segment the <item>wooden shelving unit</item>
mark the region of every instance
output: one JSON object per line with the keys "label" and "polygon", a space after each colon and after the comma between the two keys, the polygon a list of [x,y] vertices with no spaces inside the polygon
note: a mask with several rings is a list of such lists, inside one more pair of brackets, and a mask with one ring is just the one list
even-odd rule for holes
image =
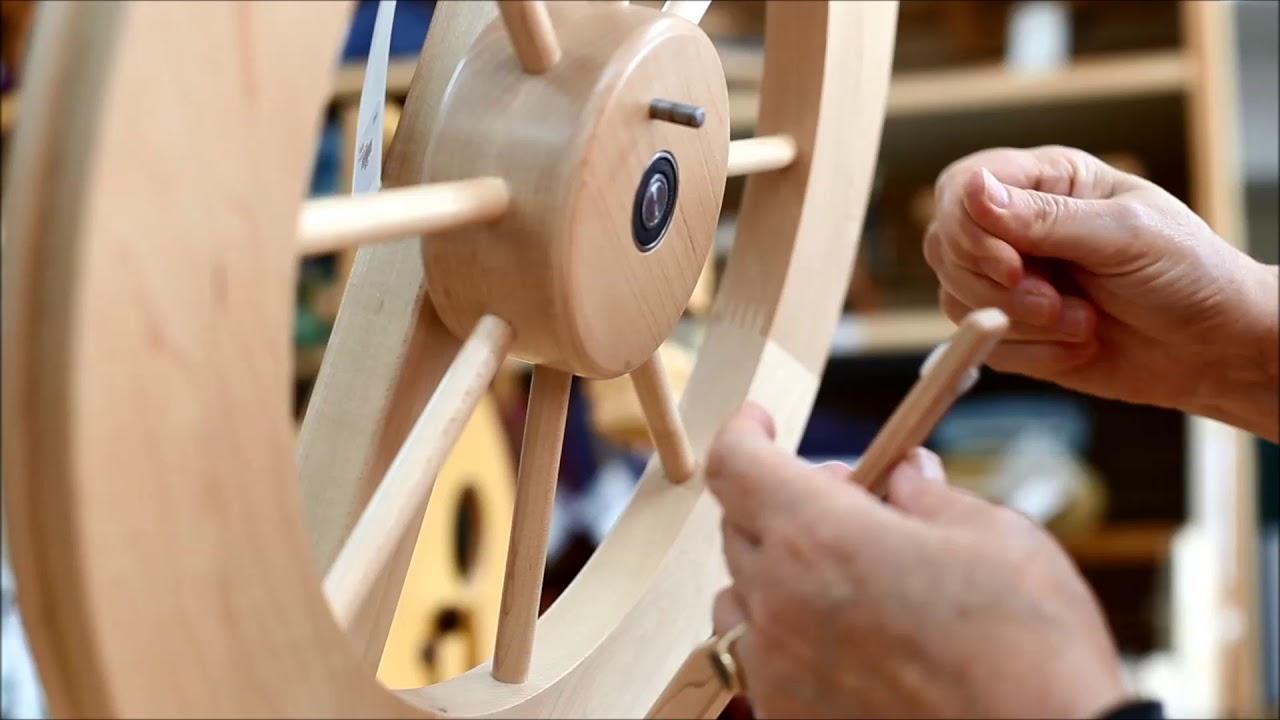
{"label": "wooden shelving unit", "polygon": [[[1242,245],[1241,198],[1235,153],[1234,49],[1227,2],[1067,3],[1078,24],[1072,61],[1048,72],[1018,72],[1002,63],[1002,17],[1010,2],[908,3],[900,6],[898,50],[878,168],[880,183],[858,261],[876,287],[874,309],[857,307],[854,298],[834,337],[829,383],[857,382],[858,373],[868,373],[865,389],[840,394],[863,399],[880,392],[886,363],[905,362],[896,382],[906,384],[925,353],[952,332],[952,324],[936,311],[934,281],[918,250],[923,228],[912,207],[947,162],[984,147],[1066,144],[1139,166],[1146,176],[1182,198],[1228,240]],[[1168,607],[1145,636],[1156,637],[1157,649],[1171,652],[1185,676],[1181,711],[1220,716],[1255,715],[1261,708],[1256,596],[1254,473],[1250,437],[1219,424],[1159,411],[1131,416],[1105,403],[1096,406],[1100,431],[1126,433],[1129,444],[1172,460],[1151,465],[1181,471],[1185,485],[1160,490],[1157,478],[1132,477],[1133,460],[1110,442],[1097,458],[1125,508],[1161,507],[1159,517],[1112,520],[1067,548],[1093,581],[1104,583],[1104,605],[1137,592],[1155,592],[1146,607]],[[730,87],[731,126],[734,137],[751,136],[758,104],[763,9],[757,3],[714,3],[704,25],[717,43]],[[731,247],[737,188],[731,186],[716,252],[723,254]],[[1113,609],[1113,621],[1132,623],[1157,613],[1131,604]],[[1125,578],[1143,577],[1144,587],[1113,585]],[[842,363],[867,370],[842,371]],[[1171,503],[1166,493],[1186,493]]]}

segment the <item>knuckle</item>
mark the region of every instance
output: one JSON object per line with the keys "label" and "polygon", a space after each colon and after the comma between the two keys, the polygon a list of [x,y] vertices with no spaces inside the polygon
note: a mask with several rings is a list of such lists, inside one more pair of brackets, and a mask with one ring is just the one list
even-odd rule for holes
{"label": "knuckle", "polygon": [[1024,197],[1026,216],[1028,223],[1025,229],[1027,235],[1034,238],[1043,237],[1050,234],[1059,223],[1063,212],[1063,205],[1059,196],[1043,193],[1026,193]]}

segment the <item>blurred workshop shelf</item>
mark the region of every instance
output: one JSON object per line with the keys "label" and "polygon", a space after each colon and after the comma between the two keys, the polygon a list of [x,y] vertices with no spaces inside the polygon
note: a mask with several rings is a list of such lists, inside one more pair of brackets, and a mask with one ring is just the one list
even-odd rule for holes
{"label": "blurred workshop shelf", "polygon": [[1063,546],[1076,562],[1084,567],[1160,564],[1168,557],[1177,526],[1172,523],[1150,522],[1131,522],[1107,525],[1079,539],[1066,541]]}
{"label": "blurred workshop shelf", "polygon": [[[1186,89],[1190,76],[1189,64],[1181,50],[1159,50],[1080,59],[1059,70],[1039,73],[1016,72],[1000,64],[895,73],[891,84],[887,112],[888,119],[1033,107],[1047,107],[1120,99],[1177,95]],[[722,47],[722,58],[731,87],[730,96],[731,123],[736,132],[748,130],[754,125],[759,103],[758,76],[762,65],[761,48]]]}
{"label": "blurred workshop shelf", "polygon": [[936,309],[892,309],[860,314],[846,314],[840,318],[832,343],[831,357],[838,358],[882,354],[908,354],[925,353],[949,337],[956,326]]}

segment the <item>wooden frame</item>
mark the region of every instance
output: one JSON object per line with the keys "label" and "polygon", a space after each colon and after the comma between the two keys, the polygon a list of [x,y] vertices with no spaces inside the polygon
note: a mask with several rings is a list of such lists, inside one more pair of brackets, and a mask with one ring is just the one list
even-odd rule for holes
{"label": "wooden frame", "polygon": [[[454,394],[464,411],[514,338],[501,318],[483,319],[465,340],[449,331],[424,291],[420,240],[393,240],[405,227],[375,222],[353,237],[390,241],[360,249],[296,450],[288,411],[290,284],[300,244],[294,234],[322,106],[332,83],[330,66],[350,12],[349,4],[66,4],[41,8],[5,203],[3,465],[15,568],[33,647],[54,714],[105,716],[618,716],[644,713],[685,655],[708,633],[711,597],[725,582],[716,508],[697,475],[678,484],[654,461],[628,509],[579,577],[536,624],[515,628],[526,651],[501,679],[484,666],[426,689],[392,693],[377,685],[372,666],[381,647],[432,479],[432,460],[461,423],[441,403]],[[675,418],[660,389],[651,403],[668,439],[682,426],[693,457],[700,457],[719,422],[746,398],[773,411],[781,444],[794,448],[807,419],[844,299],[870,187],[889,78],[895,3],[787,3],[770,12],[760,135],[780,138],[754,159],[740,228],[702,350]],[[454,67],[495,14],[487,3],[440,3],[388,160],[387,187],[416,185],[430,179],[427,151]],[[546,38],[565,12],[614,12],[652,23],[651,8],[598,4],[576,10],[527,3],[504,18],[523,69],[551,79],[577,49]],[[321,592],[321,569],[352,555],[377,564],[337,563],[358,570],[359,586],[338,605],[340,626]],[[393,520],[401,532],[369,555],[344,539],[379,517]],[[521,483],[547,480],[546,458],[521,468]],[[564,386],[555,375],[535,417],[558,402]],[[707,3],[671,3],[679,18],[697,19]],[[143,100],[160,90],[184,101],[156,108]],[[736,152],[729,145],[712,170],[722,181]],[[330,601],[349,589],[330,568]],[[291,480],[295,462],[302,481],[303,505]],[[465,213],[448,221],[461,226],[478,219]],[[661,458],[685,457],[680,442]],[[513,207],[527,200],[513,184]]]}

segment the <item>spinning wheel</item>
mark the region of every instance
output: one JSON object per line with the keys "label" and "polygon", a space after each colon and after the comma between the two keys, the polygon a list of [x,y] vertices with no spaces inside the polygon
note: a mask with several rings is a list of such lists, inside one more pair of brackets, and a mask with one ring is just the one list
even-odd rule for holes
{"label": "spinning wheel", "polygon": [[[703,490],[696,464],[721,421],[748,397],[773,411],[780,443],[795,447],[811,408],[854,260],[884,113],[896,11],[893,3],[787,2],[769,6],[758,138],[729,142],[725,83],[715,48],[696,26],[708,2],[667,2],[666,11],[622,3],[500,3],[440,3],[389,157],[383,193],[302,203],[332,66],[352,9],[346,3],[55,3],[40,10],[5,200],[3,478],[20,599],[53,712],[65,716],[642,716],[689,652],[709,634],[711,597],[725,583],[716,504]],[[428,688],[389,691],[373,672],[434,475],[503,358],[510,354],[536,363],[494,661]],[[624,515],[568,590],[537,620],[537,597],[570,379],[631,374],[659,449]],[[361,248],[300,437],[289,419],[291,283],[299,254],[358,244]],[[726,176],[749,174],[738,231],[697,364],[678,408],[653,354],[679,317],[709,253]]]}

